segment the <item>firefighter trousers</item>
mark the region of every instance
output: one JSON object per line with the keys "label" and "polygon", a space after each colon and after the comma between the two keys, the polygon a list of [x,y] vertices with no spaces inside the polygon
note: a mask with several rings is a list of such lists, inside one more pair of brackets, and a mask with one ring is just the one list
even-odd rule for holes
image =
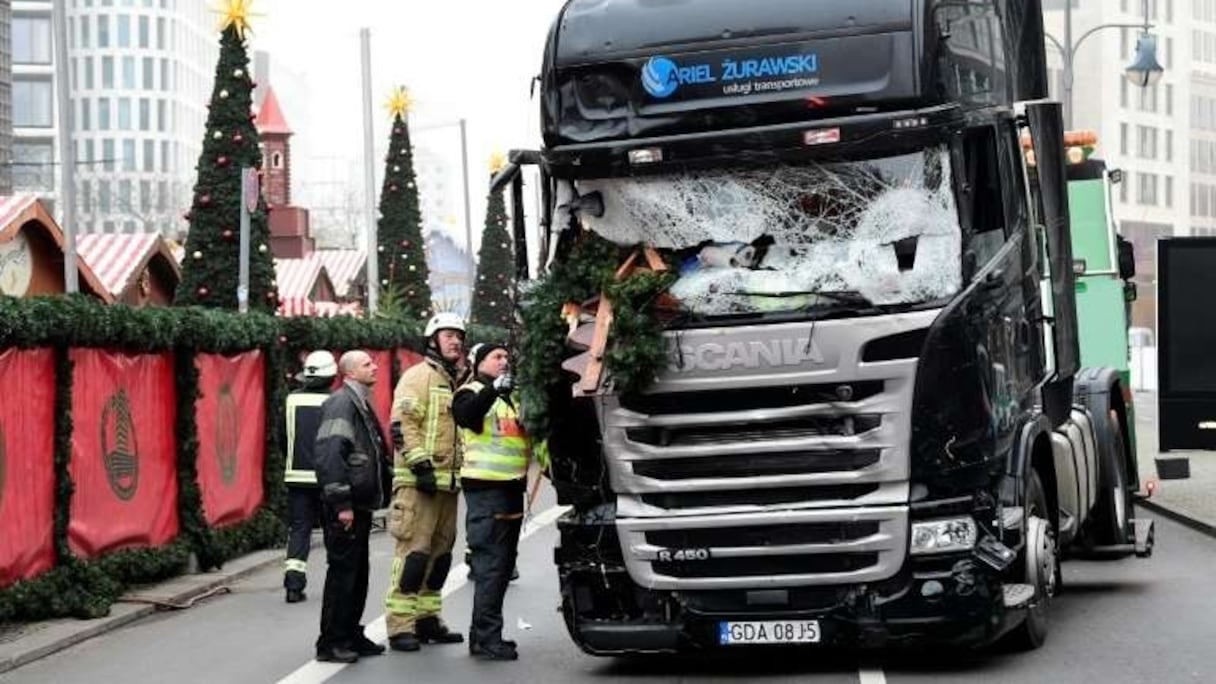
{"label": "firefighter trousers", "polygon": [[419,619],[433,617],[438,620],[438,628],[442,629],[441,608],[441,591],[452,564],[452,550],[456,534],[458,492],[423,493],[409,485],[396,488],[388,513],[388,531],[397,540],[386,600],[386,624],[388,636],[415,632],[415,625]]}
{"label": "firefighter trousers", "polygon": [[312,531],[321,513],[320,489],[315,487],[288,486],[289,517],[288,526],[288,538],[284,578],[284,589],[300,591],[305,589],[307,581],[307,566],[312,540]]}

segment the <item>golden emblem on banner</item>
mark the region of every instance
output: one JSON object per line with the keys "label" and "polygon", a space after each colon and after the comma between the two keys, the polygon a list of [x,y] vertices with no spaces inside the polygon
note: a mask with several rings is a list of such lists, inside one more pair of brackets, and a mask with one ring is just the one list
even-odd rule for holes
{"label": "golden emblem on banner", "polygon": [[135,430],[129,400],[124,389],[120,389],[108,399],[101,416],[101,442],[103,462],[111,489],[120,500],[129,501],[134,497],[138,486],[138,452]]}
{"label": "golden emblem on banner", "polygon": [[215,432],[216,457],[220,468],[221,478],[225,485],[231,485],[235,480],[238,464],[240,418],[237,403],[230,383],[225,383],[220,387],[217,397]]}

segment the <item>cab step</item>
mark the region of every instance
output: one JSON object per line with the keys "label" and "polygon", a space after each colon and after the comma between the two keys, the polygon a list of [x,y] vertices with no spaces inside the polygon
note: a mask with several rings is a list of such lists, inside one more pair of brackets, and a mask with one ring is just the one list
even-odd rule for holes
{"label": "cab step", "polygon": [[1035,592],[1033,585],[1021,583],[1002,584],[1003,600],[1006,609],[1012,609],[1024,607],[1034,598]]}

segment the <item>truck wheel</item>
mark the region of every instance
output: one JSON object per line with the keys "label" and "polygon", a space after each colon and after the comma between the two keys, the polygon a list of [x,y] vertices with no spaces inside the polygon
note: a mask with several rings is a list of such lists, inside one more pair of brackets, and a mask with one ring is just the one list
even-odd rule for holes
{"label": "truck wheel", "polygon": [[1024,582],[1034,587],[1035,595],[1023,621],[1010,635],[1009,641],[1017,650],[1034,650],[1045,642],[1048,631],[1048,615],[1052,599],[1060,582],[1060,568],[1056,536],[1044,490],[1037,472],[1032,469],[1027,483],[1026,502],[1027,507],[1026,528],[1026,540],[1022,561],[1024,565]]}
{"label": "truck wheel", "polygon": [[1101,428],[1109,435],[1106,441],[1108,447],[1101,456],[1100,467],[1104,470],[1099,475],[1100,487],[1093,515],[1090,539],[1095,546],[1118,545],[1128,543],[1129,519],[1132,507],[1131,497],[1127,489],[1125,445],[1118,413],[1112,409],[1107,411],[1107,424]]}

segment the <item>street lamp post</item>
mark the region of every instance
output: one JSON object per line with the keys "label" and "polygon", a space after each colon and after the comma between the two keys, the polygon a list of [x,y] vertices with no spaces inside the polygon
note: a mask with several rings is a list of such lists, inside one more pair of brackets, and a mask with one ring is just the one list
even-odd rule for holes
{"label": "street lamp post", "polygon": [[1074,79],[1073,62],[1077,51],[1087,38],[1101,30],[1111,28],[1128,28],[1143,29],[1137,41],[1136,54],[1131,65],[1125,68],[1125,77],[1134,84],[1143,87],[1154,85],[1161,77],[1163,70],[1156,58],[1156,37],[1148,33],[1151,26],[1148,22],[1147,6],[1144,13],[1145,20],[1143,24],[1118,23],[1107,23],[1096,26],[1083,33],[1074,43],[1072,39],[1071,2],[1065,1],[1065,40],[1061,42],[1050,34],[1045,32],[1045,36],[1059,52],[1063,63],[1064,117],[1066,129],[1071,129],[1073,125],[1073,91]]}

